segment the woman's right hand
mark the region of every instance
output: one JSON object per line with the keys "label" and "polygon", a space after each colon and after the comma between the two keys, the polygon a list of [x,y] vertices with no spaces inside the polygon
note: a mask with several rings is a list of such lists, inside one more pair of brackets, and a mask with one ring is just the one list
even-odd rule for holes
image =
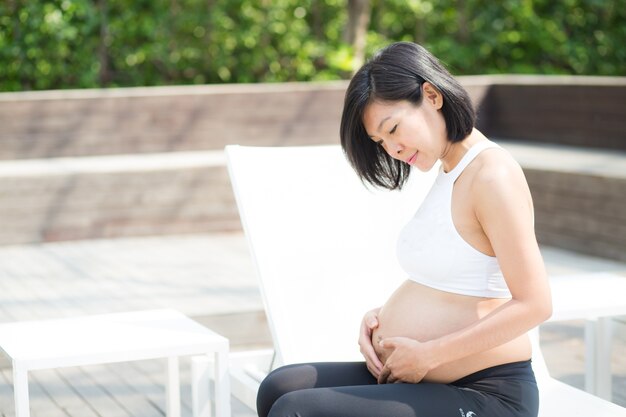
{"label": "woman's right hand", "polygon": [[377,380],[384,366],[378,357],[372,343],[372,334],[374,329],[378,327],[378,314],[381,308],[377,308],[367,312],[364,316],[361,325],[359,339],[360,352],[364,356],[366,363],[368,369]]}

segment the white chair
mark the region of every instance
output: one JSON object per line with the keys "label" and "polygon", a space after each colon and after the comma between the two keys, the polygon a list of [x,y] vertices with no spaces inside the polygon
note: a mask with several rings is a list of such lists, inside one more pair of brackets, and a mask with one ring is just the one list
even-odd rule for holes
{"label": "white chair", "polygon": [[[267,371],[280,365],[301,362],[332,360],[361,360],[357,342],[359,325],[364,312],[383,304],[390,294],[406,277],[395,261],[395,242],[400,229],[414,213],[436,177],[436,168],[427,173],[416,171],[402,193],[366,189],[346,161],[338,146],[265,148],[233,146],[226,147],[229,171],[241,218],[258,276],[263,300],[274,344],[275,356],[271,366],[268,354],[257,356],[257,364],[240,356],[231,362],[232,392],[253,409],[257,385]],[[549,376],[535,335],[534,365],[542,391],[540,416],[544,417],[563,416],[626,416],[626,410],[609,402],[558,382]],[[260,362],[266,367],[260,371],[256,367]]]}

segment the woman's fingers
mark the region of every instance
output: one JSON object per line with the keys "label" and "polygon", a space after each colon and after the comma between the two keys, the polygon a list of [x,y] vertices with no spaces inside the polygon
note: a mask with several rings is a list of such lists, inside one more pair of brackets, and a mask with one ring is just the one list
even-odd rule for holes
{"label": "woman's fingers", "polygon": [[371,338],[371,333],[366,327],[362,332],[359,338],[359,344],[361,353],[364,357],[369,366],[374,367],[379,373],[382,368],[382,363],[379,358],[373,346]]}
{"label": "woman's fingers", "polygon": [[377,368],[370,363],[371,362],[366,361],[366,364],[369,371],[374,377],[374,378],[378,379],[378,378],[380,374],[380,369]]}
{"label": "woman's fingers", "polygon": [[423,343],[404,337],[393,337],[384,339],[379,344],[382,348],[392,350],[390,354],[386,359],[385,364],[378,378],[379,383],[392,383],[396,382],[417,383],[421,382],[425,376],[433,366],[429,365],[429,349],[432,349],[427,341]]}
{"label": "woman's fingers", "polygon": [[379,310],[372,310],[368,312],[367,312],[364,318],[364,320],[369,328],[371,330],[372,330],[378,326],[378,318],[377,311]]}
{"label": "woman's fingers", "polygon": [[378,371],[378,372],[382,371],[383,365],[377,354],[372,347],[372,348],[367,352],[366,361],[369,360],[372,364]]}
{"label": "woman's fingers", "polygon": [[383,365],[377,355],[372,343],[372,335],[373,331],[378,325],[378,320],[377,316],[379,309],[375,309],[367,312],[364,316],[362,320],[358,344],[359,343],[361,353],[365,359],[367,367],[371,374],[377,379],[383,366]]}
{"label": "woman's fingers", "polygon": [[365,359],[368,364],[373,367],[379,372],[382,368],[382,363],[378,357],[369,338],[359,341],[360,349],[361,353]]}
{"label": "woman's fingers", "polygon": [[383,365],[377,357],[376,355],[373,355],[373,357],[365,357],[366,362],[369,368],[375,376],[378,376],[383,368]]}
{"label": "woman's fingers", "polygon": [[378,378],[377,379],[379,384],[385,384],[389,381],[388,380],[391,375],[391,370],[386,366],[384,366],[379,374]]}

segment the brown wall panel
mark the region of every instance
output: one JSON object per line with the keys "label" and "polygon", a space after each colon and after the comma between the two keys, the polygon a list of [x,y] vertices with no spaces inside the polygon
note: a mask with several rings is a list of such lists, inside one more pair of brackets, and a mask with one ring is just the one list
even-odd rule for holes
{"label": "brown wall panel", "polygon": [[[339,143],[338,132],[346,82],[167,87],[126,89],[14,93],[0,93],[0,165],[17,160],[128,154],[144,154],[192,151],[221,151],[226,144],[285,146]],[[181,167],[177,170],[162,168],[134,170],[129,164],[101,172],[76,172],[59,175],[0,175],[0,215],[4,225],[0,233],[0,244],[180,233],[202,233],[220,230],[241,230],[238,215],[224,162],[217,165]],[[626,77],[469,76],[460,78],[478,109],[478,127],[490,137],[626,151]],[[524,167],[535,203],[537,235],[540,242],[605,257],[626,260],[626,183],[623,172],[603,175],[591,175],[581,166],[578,172],[560,172],[556,170]]]}

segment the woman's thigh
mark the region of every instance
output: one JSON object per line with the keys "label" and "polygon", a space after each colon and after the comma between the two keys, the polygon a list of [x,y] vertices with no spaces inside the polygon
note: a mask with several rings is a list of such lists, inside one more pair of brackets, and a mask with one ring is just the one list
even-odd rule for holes
{"label": "woman's thigh", "polygon": [[[503,417],[510,414],[502,414],[496,409],[480,404],[485,400],[475,393],[467,393],[457,387],[441,384],[426,383],[414,384],[393,384],[346,386],[327,388],[310,388],[289,392],[278,398],[269,411],[268,417],[454,417],[491,416]],[[485,409],[489,410],[488,414],[484,413]]]}
{"label": "woman's thigh", "polygon": [[479,390],[451,385],[430,383],[410,384],[378,384],[375,378],[368,371],[364,363],[352,362],[350,363],[317,363],[292,365],[274,370],[261,384],[257,401],[257,409],[260,417],[438,417],[508,417],[537,416],[531,411],[518,409],[503,401],[500,391],[516,390],[521,392],[513,395],[522,398],[525,391],[537,388],[524,382],[512,382],[496,390]]}
{"label": "woman's thigh", "polygon": [[323,362],[316,363],[288,365],[277,369],[270,373],[261,383],[257,398],[257,408],[259,416],[266,417],[274,403],[285,394],[305,389],[347,386],[376,385],[377,381],[369,372],[364,362]]}

